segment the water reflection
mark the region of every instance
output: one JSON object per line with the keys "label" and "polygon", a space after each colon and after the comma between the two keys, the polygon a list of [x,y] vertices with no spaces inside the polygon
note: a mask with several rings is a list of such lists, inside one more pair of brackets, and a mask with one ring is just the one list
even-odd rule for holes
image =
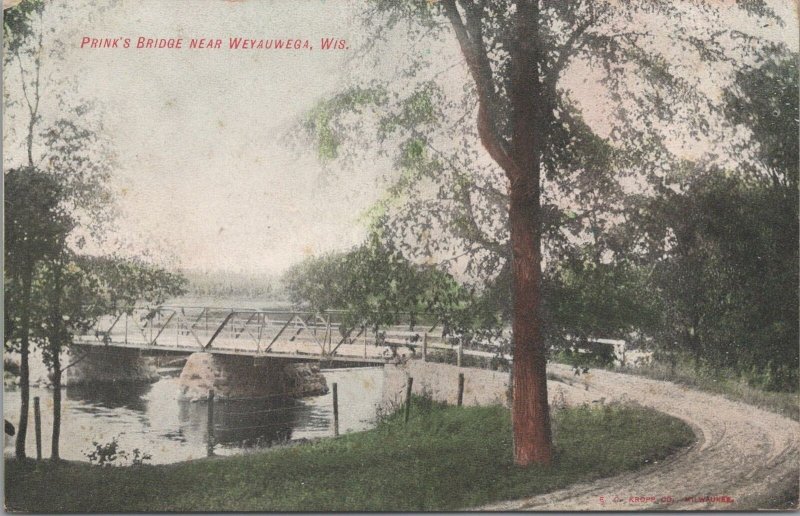
{"label": "water reflection", "polygon": [[81,385],[71,386],[66,389],[66,399],[81,402],[85,404],[108,409],[122,408],[145,413],[147,409],[145,397],[152,388],[152,384],[110,383],[99,387],[95,385]]}
{"label": "water reflection", "polygon": [[[169,463],[206,456],[208,407],[206,402],[187,402],[179,399],[178,379],[166,374],[154,384],[75,387],[64,389],[61,448],[64,459],[86,461],[86,451],[93,449],[93,441],[106,444],[116,437],[121,448],[128,451],[137,448],[152,455],[151,463]],[[290,440],[332,436],[332,394],[327,395],[296,400],[283,398],[267,398],[252,400],[216,400],[214,404],[214,427],[215,453],[221,455],[239,454],[251,449],[267,447]],[[336,381],[339,387],[340,428],[343,433],[369,428],[374,422],[376,405],[380,401],[383,375],[380,368],[323,371],[329,386]],[[52,427],[52,390],[31,388],[31,397],[38,396],[42,399],[42,430],[44,457],[49,456],[49,438]],[[16,425],[19,417],[19,391],[4,391],[4,417]],[[29,450],[35,450],[35,436],[31,425],[27,443]],[[5,443],[5,453],[13,453],[13,438]]]}
{"label": "water reflection", "polygon": [[[292,429],[299,424],[298,413],[311,411],[309,407],[296,400],[278,397],[253,400],[218,400],[214,401],[213,430],[214,442],[235,447],[263,447],[291,440]],[[182,436],[191,440],[206,442],[208,438],[208,402],[188,402],[180,401],[178,405],[178,419],[183,430]]]}

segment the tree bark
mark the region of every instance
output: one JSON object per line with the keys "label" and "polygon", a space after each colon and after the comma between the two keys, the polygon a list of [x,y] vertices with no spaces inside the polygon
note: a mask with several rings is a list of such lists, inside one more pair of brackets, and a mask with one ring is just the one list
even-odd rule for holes
{"label": "tree bark", "polygon": [[547,130],[548,110],[553,108],[547,100],[547,89],[542,77],[543,53],[539,31],[540,19],[539,0],[517,2],[513,21],[516,33],[514,43],[510,45],[511,72],[508,96],[510,102],[511,144],[500,134],[496,120],[500,116],[492,68],[483,39],[482,9],[469,1],[460,3],[467,21],[462,16],[454,0],[442,0],[444,11],[452,26],[475,84],[479,99],[477,123],[478,134],[483,145],[494,161],[504,170],[509,181],[509,222],[511,235],[513,292],[512,325],[514,351],[512,416],[514,429],[514,455],[516,464],[524,466],[533,463],[550,464],[552,460],[552,446],[546,380],[546,349],[544,345],[540,310],[541,290],[541,244],[540,187],[541,161]]}
{"label": "tree bark", "polygon": [[30,391],[29,380],[29,341],[31,298],[33,267],[30,262],[24,267],[22,280],[23,292],[22,300],[23,306],[20,323],[20,391],[21,395],[20,416],[15,445],[15,454],[18,459],[26,459],[26,452],[25,447],[26,443],[28,420]]}
{"label": "tree bark", "polygon": [[541,297],[541,248],[535,213],[535,205],[530,198],[516,196],[512,198],[509,216],[512,250],[513,298],[512,325],[513,337],[513,389],[512,412],[514,443],[514,459],[516,464],[524,466],[534,463],[547,464],[552,463],[552,444],[546,378],[546,351],[543,339],[540,301]]}
{"label": "tree bark", "polygon": [[538,1],[518,3],[515,18],[517,40],[510,50],[512,58],[511,84],[510,91],[512,131],[511,156],[517,170],[506,170],[509,181],[509,219],[512,254],[512,293],[513,297],[512,326],[514,349],[514,366],[512,412],[514,432],[514,455],[516,464],[524,466],[534,463],[549,465],[552,461],[552,443],[546,379],[546,347],[543,339],[541,309],[541,241],[542,227],[540,203],[541,162],[546,132],[546,96],[539,68],[541,48],[539,29],[540,17]]}

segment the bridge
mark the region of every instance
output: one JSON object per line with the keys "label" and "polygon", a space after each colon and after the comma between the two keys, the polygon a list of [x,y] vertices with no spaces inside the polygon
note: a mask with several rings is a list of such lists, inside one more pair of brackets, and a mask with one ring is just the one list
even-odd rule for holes
{"label": "bridge", "polygon": [[414,322],[382,326],[345,324],[346,313],[341,311],[312,312],[185,306],[161,306],[151,309],[140,308],[132,312],[103,317],[93,328],[75,338],[74,343],[78,345],[136,349],[149,352],[188,353],[200,352],[223,355],[237,355],[258,358],[281,358],[307,361],[312,360],[369,364],[382,364],[399,356],[415,355],[425,357],[429,351],[444,350],[456,352],[459,363],[464,355],[495,357],[499,353],[474,349],[465,349],[457,337],[445,335],[443,325],[433,317],[422,315]]}
{"label": "bridge", "polygon": [[[254,396],[272,392],[317,393],[327,389],[316,364],[346,363],[350,365],[377,365],[412,357],[427,360],[430,354],[445,354],[435,360],[453,362],[460,367],[465,356],[512,361],[512,357],[493,342],[471,342],[467,350],[461,337],[448,331],[439,319],[425,314],[397,314],[394,324],[379,325],[353,324],[347,313],[342,311],[322,311],[265,310],[187,306],[159,306],[154,308],[141,308],[101,318],[91,329],[75,337],[73,351],[84,350],[83,356],[74,361],[78,366],[70,371],[76,382],[135,381],[157,376],[152,364],[148,366],[146,355],[171,354],[188,355],[180,376],[181,391],[186,398],[197,399],[213,390],[224,396]],[[610,339],[590,339],[589,342],[610,347],[619,363],[625,363],[625,341]],[[575,347],[576,352],[591,352],[590,348]]]}

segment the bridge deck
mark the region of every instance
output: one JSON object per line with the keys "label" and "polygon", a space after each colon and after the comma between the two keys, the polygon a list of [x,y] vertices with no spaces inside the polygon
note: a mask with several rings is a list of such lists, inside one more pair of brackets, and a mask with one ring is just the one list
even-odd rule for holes
{"label": "bridge deck", "polygon": [[[456,351],[459,365],[463,355],[512,360],[510,355],[501,353],[499,346],[485,342],[476,349],[464,349],[459,337],[447,335],[439,321],[429,316],[408,317],[409,322],[378,327],[353,324],[344,312],[273,311],[212,307],[160,306],[153,309],[137,309],[132,312],[103,317],[90,331],[75,338],[75,344],[183,353],[203,352],[243,356],[369,363],[383,363],[398,356],[425,355],[430,351]],[[615,355],[621,362],[625,361],[626,341],[610,339],[588,339],[592,342],[612,346]]]}
{"label": "bridge deck", "polygon": [[383,363],[394,356],[413,354],[422,348],[456,350],[457,346],[445,336],[436,321],[413,325],[394,325],[378,328],[345,324],[345,314],[338,312],[306,312],[243,310],[200,307],[180,307],[162,306],[152,310],[143,309],[102,318],[90,332],[76,337],[75,344],[98,346],[106,346],[156,351],[191,353],[201,351],[212,353],[261,357],[280,357],[301,360],[314,359],[369,363]]}
{"label": "bridge deck", "polygon": [[82,346],[109,347],[136,349],[143,351],[161,351],[169,353],[192,353],[200,351],[204,351],[214,354],[249,356],[255,358],[266,357],[300,360],[319,360],[379,364],[386,364],[386,358],[382,357],[346,356],[337,354],[330,356],[323,356],[318,353],[309,353],[302,350],[295,350],[283,352],[274,351],[255,353],[252,349],[231,347],[216,347],[204,350],[194,347],[159,344],[151,346],[146,343],[134,342],[116,342],[104,343],[93,338],[81,337],[75,339],[74,343]]}

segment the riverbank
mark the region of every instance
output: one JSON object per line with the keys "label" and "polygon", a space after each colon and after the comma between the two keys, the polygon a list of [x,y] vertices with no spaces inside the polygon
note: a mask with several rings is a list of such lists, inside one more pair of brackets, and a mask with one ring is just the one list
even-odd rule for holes
{"label": "riverbank", "polygon": [[55,464],[6,460],[6,509],[33,512],[240,511],[383,511],[455,510],[501,500],[544,493],[576,483],[650,466],[695,440],[691,429],[679,420],[648,409],[631,406],[572,407],[553,411],[556,463],[551,467],[517,468],[512,462],[510,413],[502,407],[445,407],[417,398],[407,425],[396,415],[383,419],[375,429],[294,447],[234,457],[203,459],[172,465],[104,468],[71,462]]}

